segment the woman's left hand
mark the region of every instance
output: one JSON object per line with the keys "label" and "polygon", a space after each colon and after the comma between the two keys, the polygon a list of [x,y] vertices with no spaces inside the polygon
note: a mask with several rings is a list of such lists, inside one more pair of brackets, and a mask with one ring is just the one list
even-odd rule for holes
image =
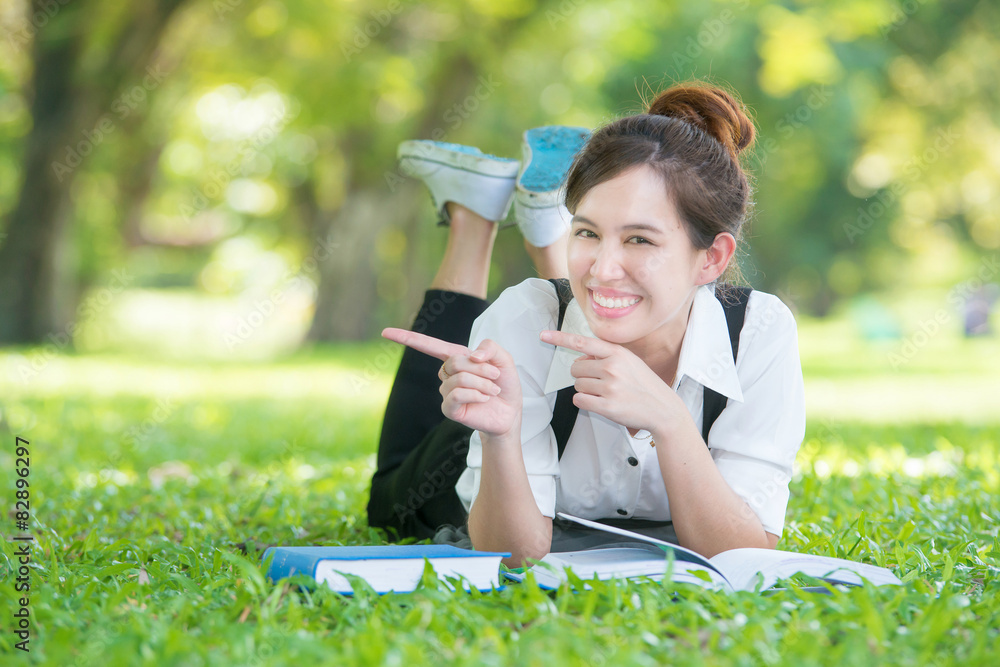
{"label": "woman's left hand", "polygon": [[576,379],[574,402],[579,408],[593,412],[628,428],[652,431],[666,421],[672,421],[674,412],[678,407],[687,412],[674,391],[636,355],[620,345],[594,338],[547,329],[540,334],[541,341],[584,353],[572,364],[571,373]]}

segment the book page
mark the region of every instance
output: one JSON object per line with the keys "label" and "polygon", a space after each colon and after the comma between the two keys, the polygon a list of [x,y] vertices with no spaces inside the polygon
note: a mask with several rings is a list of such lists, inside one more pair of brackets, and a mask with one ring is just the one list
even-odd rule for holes
{"label": "book page", "polygon": [[700,564],[704,569],[713,570],[725,578],[725,573],[718,569],[710,560],[691,550],[684,547],[628,530],[607,525],[559,512],[556,516],[602,531],[619,535],[627,536],[640,541],[658,545],[666,551],[673,551],[675,560]]}
{"label": "book page", "polygon": [[422,576],[424,564],[423,559],[359,560],[322,560],[317,566],[315,576],[318,582],[327,584],[332,589],[339,592],[351,592],[353,588],[349,580],[343,575],[348,574],[362,577],[379,594],[392,591],[401,592],[413,590]]}
{"label": "book page", "polygon": [[779,579],[791,577],[798,573],[824,579],[830,582],[852,585],[862,585],[862,577],[874,585],[901,584],[900,580],[890,571],[884,568],[837,558],[765,549],[743,548],[726,551],[709,559],[723,573],[736,590],[754,590],[760,578],[761,590],[771,588]]}
{"label": "book page", "polygon": [[[601,580],[617,578],[649,578],[657,581],[663,579],[667,572],[669,564],[666,552],[655,553],[646,548],[626,547],[609,547],[579,551],[550,553],[538,562],[532,569],[539,585],[545,588],[556,588],[568,579],[564,569],[569,568],[576,576],[584,580],[590,580],[596,577]],[[732,590],[724,577],[713,568],[706,567],[700,564],[674,560],[670,580],[680,583],[689,583],[703,587]],[[707,573],[709,581],[694,574],[695,571]]]}

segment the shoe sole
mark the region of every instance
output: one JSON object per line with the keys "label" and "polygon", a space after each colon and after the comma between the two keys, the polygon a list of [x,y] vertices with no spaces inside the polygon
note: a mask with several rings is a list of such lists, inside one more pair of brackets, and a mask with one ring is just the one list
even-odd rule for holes
{"label": "shoe sole", "polygon": [[433,168],[444,167],[457,169],[488,177],[508,179],[516,176],[520,166],[519,160],[503,158],[481,153],[469,153],[443,146],[438,143],[424,140],[411,140],[400,143],[396,156],[401,161],[412,161],[414,166],[422,165]]}
{"label": "shoe sole", "polygon": [[556,126],[545,126],[524,131],[524,165],[517,181],[518,194],[526,193],[529,197],[522,197],[523,204],[525,199],[535,199],[537,195],[557,192],[564,182],[575,156],[585,144],[591,133],[588,129],[580,127]]}

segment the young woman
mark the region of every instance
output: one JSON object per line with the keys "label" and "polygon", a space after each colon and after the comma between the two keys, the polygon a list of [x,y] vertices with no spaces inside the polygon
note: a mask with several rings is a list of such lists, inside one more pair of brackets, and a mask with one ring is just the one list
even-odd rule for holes
{"label": "young woman", "polygon": [[[403,165],[425,181],[450,228],[445,257],[411,331],[388,329],[382,335],[407,346],[386,410],[369,507],[370,522],[402,536],[429,537],[443,524],[466,524],[474,548],[511,552],[510,565],[567,545],[553,534],[553,516],[561,511],[592,519],[667,526],[680,544],[708,556],[736,547],[774,547],[782,532],[793,462],[804,433],[804,399],[794,317],[776,296],[750,291],[742,327],[731,340],[720,277],[731,267],[752,192],[738,155],[753,143],[754,127],[736,98],[716,87],[681,84],[662,92],[645,113],[614,120],[588,138],[577,128],[542,128],[525,133],[525,165],[480,154],[475,148],[411,141],[400,147]],[[494,235],[516,193],[515,214],[540,277],[506,289],[492,306],[484,300]],[[552,423],[557,393],[573,385],[579,414],[560,458]],[[544,278],[567,278],[573,296],[558,330],[560,303],[556,287]],[[710,394],[719,394],[726,405],[703,438],[705,406]]]}

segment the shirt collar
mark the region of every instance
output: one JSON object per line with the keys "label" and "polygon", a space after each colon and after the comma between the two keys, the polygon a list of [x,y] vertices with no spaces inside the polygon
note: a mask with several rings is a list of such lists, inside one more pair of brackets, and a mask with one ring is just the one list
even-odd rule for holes
{"label": "shirt collar", "polygon": [[[573,363],[582,353],[562,347],[557,347],[545,384],[544,393],[550,393],[575,384],[575,378],[571,375],[570,370]],[[572,299],[567,306],[560,331],[595,338],[593,333],[588,324],[576,299]]]}
{"label": "shirt collar", "polygon": [[[677,374],[678,382],[685,376],[729,398],[742,402],[743,396],[736,372],[724,309],[714,294],[714,284],[700,286],[696,292],[680,355]],[[571,365],[582,353],[557,346],[546,380],[544,392],[551,393],[574,384],[575,379],[570,372]],[[573,299],[567,306],[561,331],[595,338],[577,301]]]}
{"label": "shirt collar", "polygon": [[738,402],[743,402],[743,395],[736,371],[724,308],[716,296],[714,282],[700,287],[696,293],[681,350],[677,374],[678,381],[686,376],[702,385]]}

